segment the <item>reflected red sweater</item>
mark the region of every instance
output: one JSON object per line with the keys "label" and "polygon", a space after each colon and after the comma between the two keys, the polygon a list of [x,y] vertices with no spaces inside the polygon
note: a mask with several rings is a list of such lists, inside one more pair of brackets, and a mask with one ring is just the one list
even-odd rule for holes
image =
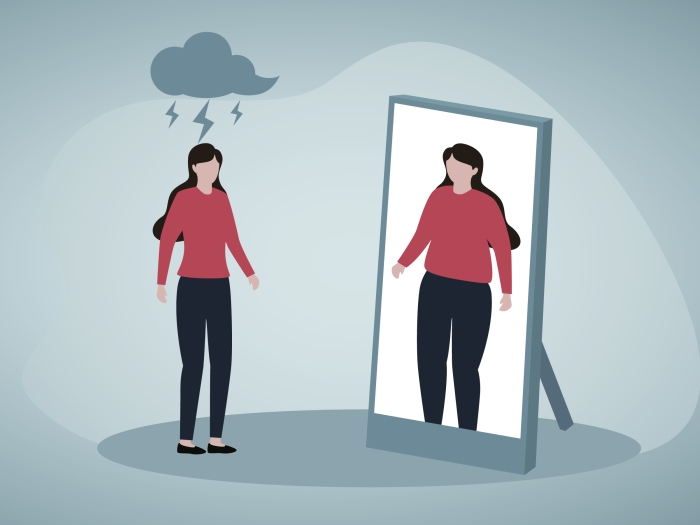
{"label": "reflected red sweater", "polygon": [[196,187],[178,191],[168,213],[160,239],[157,283],[165,285],[167,277],[168,269],[174,245],[181,232],[183,233],[185,247],[183,259],[177,274],[181,276],[200,278],[221,278],[230,276],[226,263],[225,248],[227,246],[246,276],[254,275],[254,271],[247,258],[240,243],[234,218],[228,197],[223,191],[213,188],[211,194],[205,194]]}
{"label": "reflected red sweater", "polygon": [[505,220],[495,200],[485,193],[472,189],[463,194],[455,194],[452,186],[443,186],[434,190],[429,197],[423,211],[416,231],[408,246],[397,262],[408,268],[430,243],[425,261],[425,269],[432,273],[446,277],[468,281],[489,283],[492,278],[491,258],[488,242],[493,247],[498,267],[502,293],[511,294],[511,248]]}

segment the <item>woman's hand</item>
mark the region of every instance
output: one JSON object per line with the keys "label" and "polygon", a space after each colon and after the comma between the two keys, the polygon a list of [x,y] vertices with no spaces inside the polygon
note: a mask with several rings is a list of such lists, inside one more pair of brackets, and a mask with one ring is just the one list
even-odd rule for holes
{"label": "woman's hand", "polygon": [[503,296],[500,302],[501,306],[500,310],[502,311],[506,311],[510,309],[512,305],[511,300],[511,294],[503,294]]}
{"label": "woman's hand", "polygon": [[259,284],[259,278],[254,274],[248,277],[248,282],[252,285],[252,289],[255,290],[258,288]]}
{"label": "woman's hand", "polygon": [[166,298],[167,294],[166,292],[165,285],[158,285],[157,294],[157,298],[160,302],[165,303],[167,302]]}
{"label": "woman's hand", "polygon": [[399,263],[396,263],[392,268],[392,275],[397,279],[399,278],[400,274],[402,274],[405,269],[405,267]]}

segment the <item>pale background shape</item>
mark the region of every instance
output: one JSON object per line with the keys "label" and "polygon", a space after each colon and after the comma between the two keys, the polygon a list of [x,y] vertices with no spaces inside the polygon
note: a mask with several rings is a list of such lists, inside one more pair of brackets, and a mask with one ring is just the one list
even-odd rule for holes
{"label": "pale background shape", "polygon": [[[665,443],[683,429],[696,405],[699,386],[697,343],[683,298],[661,250],[634,205],[596,154],[548,104],[511,75],[470,53],[439,44],[411,43],[387,47],[359,61],[316,90],[299,96],[242,103],[243,118],[232,128],[231,101],[211,101],[208,117],[216,123],[205,138],[223,151],[222,182],[229,193],[240,228],[242,242],[261,279],[261,288],[253,294],[231,258],[235,349],[228,412],[367,407],[376,270],[388,95],[407,94],[554,118],[543,339],[577,422],[610,428],[635,438],[645,451]],[[199,136],[201,127],[191,123],[204,101],[178,100],[179,120],[168,130],[166,112],[173,100],[164,98],[118,108],[86,124],[60,150],[47,176],[42,201],[48,247],[34,274],[43,275],[43,265],[52,258],[62,271],[50,275],[65,292],[62,313],[25,365],[24,386],[31,399],[51,418],[78,435],[97,441],[120,430],[178,418],[179,361],[174,315],[174,275],[182,250],[175,252],[169,281],[170,303],[162,306],[155,298],[157,243],[149,230],[162,213],[170,190],[186,178],[186,155]],[[208,381],[204,379],[199,414],[208,415]],[[545,396],[541,394],[540,415],[552,417]]]}

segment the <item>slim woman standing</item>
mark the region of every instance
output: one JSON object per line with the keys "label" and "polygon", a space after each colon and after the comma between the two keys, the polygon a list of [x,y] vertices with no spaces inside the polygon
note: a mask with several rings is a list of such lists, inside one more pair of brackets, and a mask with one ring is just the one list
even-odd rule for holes
{"label": "slim woman standing", "polygon": [[177,288],[176,311],[178,338],[183,366],[181,377],[180,400],[180,441],[177,448],[177,453],[200,454],[206,452],[192,443],[204,362],[205,330],[208,340],[210,367],[210,440],[207,449],[208,453],[233,453],[236,449],[221,442],[230,377],[232,354],[232,322],[229,274],[225,258],[226,245],[254,289],[258,289],[259,281],[242,248],[228,197],[219,180],[222,154],[210,144],[204,143],[193,147],[188,156],[189,179],[171,192],[165,215],[154,224],[153,233],[160,240],[157,285],[157,299],[166,303],[165,287],[170,260],[175,242],[184,240],[185,246],[184,255],[178,273],[180,277]]}
{"label": "slim woman standing", "polygon": [[517,232],[507,224],[503,205],[499,197],[481,183],[484,162],[480,153],[474,148],[465,144],[456,144],[443,152],[443,160],[446,170],[445,180],[431,193],[424,208],[416,231],[408,246],[391,270],[395,279],[429,246],[425,261],[426,272],[420,285],[417,319],[417,358],[424,417],[426,422],[442,424],[446,389],[446,363],[452,336],[452,363],[459,427],[473,430],[477,428],[480,394],[479,366],[487,343],[491,320],[492,298],[489,282],[492,278],[490,247],[494,249],[503,294],[500,311],[511,308],[511,251],[521,244]]}

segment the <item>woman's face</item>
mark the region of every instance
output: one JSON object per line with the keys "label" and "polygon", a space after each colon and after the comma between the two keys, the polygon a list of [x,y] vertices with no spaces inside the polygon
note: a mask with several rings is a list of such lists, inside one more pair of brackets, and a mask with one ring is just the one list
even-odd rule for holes
{"label": "woman's face", "polygon": [[469,165],[458,161],[451,155],[449,159],[446,162],[446,166],[448,175],[453,182],[457,184],[468,182],[478,172],[478,168],[473,168]]}
{"label": "woman's face", "polygon": [[219,164],[215,156],[211,161],[205,162],[201,162],[192,166],[193,169],[197,175],[199,182],[206,184],[212,184],[216,179],[219,173]]}

